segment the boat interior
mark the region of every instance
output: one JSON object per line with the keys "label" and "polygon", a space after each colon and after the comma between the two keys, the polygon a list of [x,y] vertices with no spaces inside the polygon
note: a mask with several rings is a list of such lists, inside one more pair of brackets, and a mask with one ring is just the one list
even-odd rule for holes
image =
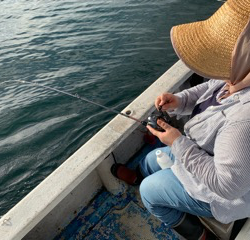
{"label": "boat interior", "polygon": [[[33,240],[53,239],[57,240],[94,239],[148,240],[161,239],[177,240],[182,238],[145,210],[141,201],[138,186],[129,186],[125,183],[117,179],[111,174],[110,169],[115,162],[125,164],[131,168],[135,168],[140,160],[151,150],[162,145],[159,141],[147,138],[148,134],[145,127],[136,122],[118,115],[96,134],[15,206],[0,219],[0,233],[1,239],[10,240],[16,239]],[[179,60],[136,99],[122,111],[142,120],[146,119],[148,115],[155,111],[154,100],[161,92],[177,92],[207,80],[195,74]],[[234,239],[241,240],[250,239],[250,223],[247,218],[230,224],[222,224],[213,219],[201,218],[202,222],[222,240],[230,240]],[[184,123],[189,119],[185,118],[178,120],[171,118],[171,123],[182,131]]]}

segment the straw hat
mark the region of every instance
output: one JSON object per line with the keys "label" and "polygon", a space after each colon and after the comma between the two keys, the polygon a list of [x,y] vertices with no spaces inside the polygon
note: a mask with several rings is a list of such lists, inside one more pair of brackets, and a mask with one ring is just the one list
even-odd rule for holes
{"label": "straw hat", "polygon": [[171,41],[176,52],[179,57],[187,66],[200,75],[210,78],[219,79],[230,79],[231,70],[232,54],[238,38],[250,19],[250,0],[229,0],[221,6],[208,20],[179,25],[172,28],[171,33]]}

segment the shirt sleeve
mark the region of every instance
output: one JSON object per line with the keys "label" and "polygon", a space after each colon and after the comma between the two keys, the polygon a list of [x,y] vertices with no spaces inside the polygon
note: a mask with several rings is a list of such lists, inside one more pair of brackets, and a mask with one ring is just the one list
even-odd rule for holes
{"label": "shirt sleeve", "polygon": [[211,79],[210,81],[203,83],[191,88],[187,89],[175,94],[179,99],[180,101],[180,106],[176,109],[172,111],[168,111],[169,115],[172,116],[177,116],[178,120],[181,116],[185,115],[189,115],[191,114],[198,99],[208,90]]}
{"label": "shirt sleeve", "polygon": [[210,156],[207,152],[201,149],[196,143],[184,136],[182,136],[175,140],[172,146],[172,152],[184,165],[187,170],[193,175],[197,177],[202,182],[213,192],[226,199],[231,200],[244,196],[250,189],[250,121],[238,121],[240,122],[229,123],[225,128],[216,138],[214,152],[214,156]]}

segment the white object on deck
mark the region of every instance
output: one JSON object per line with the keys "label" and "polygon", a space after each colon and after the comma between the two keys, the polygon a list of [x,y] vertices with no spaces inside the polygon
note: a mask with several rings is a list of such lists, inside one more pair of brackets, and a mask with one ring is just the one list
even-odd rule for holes
{"label": "white object on deck", "polygon": [[161,168],[162,169],[170,168],[173,164],[172,160],[170,158],[166,153],[161,151],[162,150],[157,150],[156,152],[157,162]]}

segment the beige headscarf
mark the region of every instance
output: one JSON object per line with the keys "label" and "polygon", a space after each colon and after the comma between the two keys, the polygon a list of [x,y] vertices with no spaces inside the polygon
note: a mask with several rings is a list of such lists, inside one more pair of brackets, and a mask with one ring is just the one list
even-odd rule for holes
{"label": "beige headscarf", "polygon": [[250,21],[249,21],[237,40],[235,47],[232,54],[231,70],[230,79],[227,85],[228,85],[228,89],[230,94],[231,94],[245,88],[250,86]]}

